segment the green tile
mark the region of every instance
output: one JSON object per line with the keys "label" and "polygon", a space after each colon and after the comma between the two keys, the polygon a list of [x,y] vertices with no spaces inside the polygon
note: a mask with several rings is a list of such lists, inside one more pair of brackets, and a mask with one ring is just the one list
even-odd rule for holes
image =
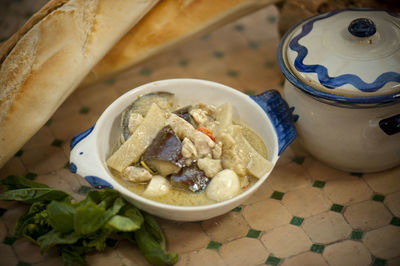
{"label": "green tile", "polygon": [[255,91],[248,89],[249,90],[245,90],[244,93],[250,96],[254,95],[257,93]]}
{"label": "green tile", "polygon": [[81,107],[79,111],[80,114],[88,114],[90,112],[90,108],[88,107],[84,107],[86,106],[82,107]]}
{"label": "green tile", "polygon": [[227,75],[231,77],[237,77],[239,74],[239,72],[235,70],[228,70]]}
{"label": "green tile", "polygon": [[257,49],[259,47],[259,43],[258,42],[250,41],[248,44],[249,48],[253,49]]}
{"label": "green tile", "polygon": [[265,67],[269,68],[273,68],[275,64],[273,61],[266,61],[264,64]]}
{"label": "green tile", "polygon": [[57,147],[61,147],[64,142],[63,140],[56,139],[50,144],[53,146]]}
{"label": "green tile", "polygon": [[238,31],[239,32],[246,30],[245,29],[245,27],[241,24],[237,24],[234,26],[234,30]]}
{"label": "green tile", "polygon": [[268,16],[267,18],[267,22],[271,23],[275,23],[277,20],[278,19],[274,16]]}
{"label": "green tile", "polygon": [[214,51],[213,56],[217,58],[221,58],[225,56],[224,52],[220,51],[216,50],[218,51]]}
{"label": "green tile", "polygon": [[185,59],[181,59],[178,63],[180,66],[184,67],[188,65],[189,63],[189,61]]}
{"label": "green tile", "polygon": [[150,76],[152,74],[152,70],[148,68],[143,68],[140,72],[141,75],[146,76]]}
{"label": "green tile", "polygon": [[91,190],[91,187],[87,186],[81,186],[77,191],[78,194],[85,195]]}
{"label": "green tile", "polygon": [[375,258],[374,262],[373,262],[372,266],[383,266],[387,265],[387,261],[384,259],[379,258]]}
{"label": "green tile", "polygon": [[351,235],[351,239],[355,240],[359,240],[362,239],[363,233],[364,232],[353,230],[355,231],[352,231]]}
{"label": "green tile", "polygon": [[339,212],[339,213],[343,210],[344,206],[338,204],[334,204],[332,205],[330,210],[335,212]]}
{"label": "green tile", "polygon": [[27,19],[29,19],[31,17],[33,17],[31,16],[35,13],[30,11],[28,13],[27,11],[24,15],[24,18]]}
{"label": "green tile", "polygon": [[391,221],[390,224],[397,226],[400,226],[400,218],[395,216],[394,216]]}
{"label": "green tile", "polygon": [[294,216],[290,222],[290,224],[297,226],[301,226],[302,222],[303,224],[304,218],[299,217],[295,216]]}
{"label": "green tile", "polygon": [[222,245],[221,243],[214,241],[210,241],[207,247],[207,249],[210,249],[218,251],[219,249]]}
{"label": "green tile", "polygon": [[202,36],[201,39],[202,40],[207,40],[211,38],[211,34],[206,34]]}
{"label": "green tile", "polygon": [[295,156],[294,158],[293,156],[292,162],[294,162],[301,165],[302,164],[304,163],[305,157],[303,156]]}
{"label": "green tile", "polygon": [[324,245],[316,244],[312,244],[311,249],[310,247],[310,251],[314,252],[319,253],[321,254],[323,251],[325,247]]}
{"label": "green tile", "polygon": [[116,78],[111,78],[105,81],[105,83],[109,85],[111,85],[115,84],[116,80]]}
{"label": "green tile", "polygon": [[321,181],[317,180],[313,183],[313,187],[322,188],[325,186],[326,182],[325,181]]}
{"label": "green tile", "polygon": [[8,209],[2,208],[0,208],[0,217],[2,217],[7,210]]}
{"label": "green tile", "polygon": [[18,151],[15,155],[15,157],[21,157],[24,151],[22,149]]}
{"label": "green tile", "polygon": [[246,236],[250,238],[258,238],[260,236],[261,232],[261,231],[256,230],[252,229],[250,229],[247,234]]}
{"label": "green tile", "polygon": [[17,266],[30,266],[31,264],[26,262],[20,261],[17,263]]}
{"label": "green tile", "polygon": [[241,212],[242,208],[243,207],[239,206],[235,208],[231,211],[236,212]]}
{"label": "green tile", "polygon": [[272,265],[278,265],[280,263],[281,259],[273,256],[269,256],[266,261],[265,264]]}
{"label": "green tile", "polygon": [[283,192],[275,191],[274,191],[271,196],[271,198],[278,200],[282,200],[282,199],[284,195],[284,194]]}
{"label": "green tile", "polygon": [[358,177],[361,177],[359,178],[363,177],[364,174],[362,173],[355,172],[351,172],[350,175]]}
{"label": "green tile", "polygon": [[25,176],[25,178],[32,180],[34,180],[38,175],[35,173],[28,172]]}
{"label": "green tile", "polygon": [[53,122],[53,119],[50,118],[45,124],[45,126],[49,127]]}
{"label": "green tile", "polygon": [[385,200],[385,196],[380,194],[375,194],[372,198],[372,200],[380,202],[383,202]]}
{"label": "green tile", "polygon": [[10,245],[11,245],[15,242],[17,238],[15,237],[5,237],[3,241],[3,244]]}

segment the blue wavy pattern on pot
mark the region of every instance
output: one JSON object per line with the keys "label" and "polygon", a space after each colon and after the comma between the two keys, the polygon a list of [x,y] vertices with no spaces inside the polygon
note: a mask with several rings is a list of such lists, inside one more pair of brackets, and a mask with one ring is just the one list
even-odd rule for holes
{"label": "blue wavy pattern on pot", "polygon": [[110,188],[112,189],[113,187],[110,183],[101,178],[94,176],[84,176],[85,180],[92,186],[97,189],[101,189]]}
{"label": "blue wavy pattern on pot", "polygon": [[78,143],[89,135],[93,130],[95,125],[85,131],[74,136],[71,141],[70,144],[70,150],[72,150]]}
{"label": "blue wavy pattern on pot", "polygon": [[375,81],[371,83],[366,83],[359,76],[352,74],[346,74],[335,77],[330,77],[328,74],[328,69],[324,66],[318,64],[312,65],[307,65],[303,63],[304,58],[308,55],[308,49],[299,43],[300,39],[310,33],[313,28],[314,23],[319,20],[321,20],[344,11],[342,10],[330,12],[324,16],[313,19],[303,25],[301,34],[300,33],[290,41],[289,46],[291,50],[298,52],[298,55],[295,60],[295,66],[298,71],[309,73],[316,73],[322,85],[332,89],[346,84],[350,84],[361,91],[366,92],[374,92],[380,89],[388,82],[400,82],[400,73],[394,72],[386,72],[377,77]]}
{"label": "blue wavy pattern on pot", "polygon": [[[334,15],[341,12],[348,11],[376,11],[376,9],[343,9],[329,12],[324,15],[316,15],[309,21],[302,26],[302,31],[290,41],[289,48],[299,53],[295,60],[295,66],[297,70],[308,73],[312,72],[317,74],[321,84],[330,89],[346,84],[351,84],[361,91],[368,92],[372,92],[378,90],[387,83],[392,81],[400,83],[400,73],[394,72],[388,72],[381,74],[373,83],[366,83],[357,76],[352,74],[347,74],[336,77],[329,77],[326,66],[318,65],[307,65],[303,64],[303,60],[308,53],[308,49],[298,43],[300,39],[308,34],[312,30],[314,22]],[[293,31],[299,27],[304,22],[300,22],[287,31],[281,40],[278,49],[278,63],[283,73],[288,81],[321,102],[337,106],[351,108],[368,108],[391,104],[400,100],[400,93],[389,94],[387,95],[367,97],[350,97],[333,94],[315,89],[299,80],[293,75],[286,65],[283,58],[284,50],[284,42]],[[397,13],[383,11],[394,17],[399,17]],[[359,88],[366,85],[364,90]]]}
{"label": "blue wavy pattern on pot", "polygon": [[277,134],[279,147],[278,155],[280,155],[292,141],[296,138],[297,134],[294,124],[295,119],[292,114],[292,111],[287,104],[282,98],[279,92],[275,90],[269,90],[262,93],[254,96],[250,96],[265,112],[269,118],[273,125]]}

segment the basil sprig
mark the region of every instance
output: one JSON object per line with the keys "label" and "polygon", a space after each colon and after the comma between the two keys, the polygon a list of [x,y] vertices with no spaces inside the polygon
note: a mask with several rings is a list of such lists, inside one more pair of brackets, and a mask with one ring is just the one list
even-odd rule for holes
{"label": "basil sprig", "polygon": [[44,184],[38,183],[21,176],[11,175],[1,181],[6,191],[0,194],[0,200],[19,201],[30,205],[26,212],[17,221],[14,232],[17,237],[22,236],[39,245],[42,254],[51,248],[57,247],[63,257],[64,265],[86,265],[85,257],[88,252],[104,250],[108,243],[114,242],[112,236],[122,237],[137,245],[147,261],[154,265],[171,265],[176,263],[178,259],[177,253],[166,253],[165,238],[155,219],[151,215],[140,211],[124,199],[117,191],[110,189],[90,191],[82,201],[76,202],[73,197],[64,191],[51,188]]}

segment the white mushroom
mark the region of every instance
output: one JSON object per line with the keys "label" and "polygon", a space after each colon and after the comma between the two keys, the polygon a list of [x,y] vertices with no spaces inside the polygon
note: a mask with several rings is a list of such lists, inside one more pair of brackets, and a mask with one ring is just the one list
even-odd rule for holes
{"label": "white mushroom", "polygon": [[191,116],[194,120],[199,126],[205,126],[208,121],[207,111],[201,109],[195,108],[189,112]]}
{"label": "white mushroom", "polygon": [[169,181],[165,178],[159,175],[154,175],[156,176],[153,176],[147,187],[143,193],[144,196],[149,197],[153,197],[162,196],[169,192],[170,186],[170,185]]}
{"label": "white mushroom", "polygon": [[152,177],[151,173],[145,169],[141,167],[132,166],[128,166],[122,173],[122,178],[125,180],[135,182],[145,182],[151,179]]}
{"label": "white mushroom", "polygon": [[217,201],[222,201],[230,199],[239,194],[240,190],[240,184],[239,179],[235,172],[229,169],[225,169],[220,172],[212,178],[209,184],[206,189],[206,195],[211,199]]}
{"label": "white mushroom", "polygon": [[202,158],[197,161],[197,163],[198,167],[205,172],[206,176],[211,178],[215,176],[216,174],[222,170],[221,160],[208,158]]}

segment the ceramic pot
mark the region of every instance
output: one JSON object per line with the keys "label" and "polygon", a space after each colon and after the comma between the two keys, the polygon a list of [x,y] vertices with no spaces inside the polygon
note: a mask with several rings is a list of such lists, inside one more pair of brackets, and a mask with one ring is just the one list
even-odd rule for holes
{"label": "ceramic pot", "polygon": [[244,122],[257,132],[267,146],[268,152],[268,159],[275,165],[280,155],[296,136],[296,132],[293,123],[292,114],[287,104],[283,100],[278,92],[271,90],[256,96],[250,96],[224,85],[209,81],[194,79],[171,79],[148,83],[132,90],[123,95],[115,101],[106,109],[92,128],[78,135],[71,141],[70,170],[82,176],[94,187],[99,189],[106,188],[112,188],[118,191],[128,200],[141,209],[160,217],[172,220],[185,221],[196,221],[208,219],[228,212],[242,203],[254,193],[268,177],[272,169],[263,176],[249,189],[231,199],[213,204],[201,206],[178,206],[160,203],[140,196],[130,191],[115,180],[107,166],[106,162],[119,139],[121,132],[120,121],[122,112],[135,100],[140,96],[152,92],[161,91],[172,92],[175,96],[175,103],[182,106],[199,103],[211,104],[217,106],[226,102],[232,103],[235,114],[234,119]]}
{"label": "ceramic pot", "polygon": [[308,151],[318,159],[338,169],[354,172],[374,172],[384,170],[400,164],[400,18],[398,14],[380,10],[364,9],[346,9],[320,14],[302,21],[289,30],[281,40],[278,51],[278,61],[286,80],[284,86],[284,96],[298,118],[296,124],[300,141]]}

